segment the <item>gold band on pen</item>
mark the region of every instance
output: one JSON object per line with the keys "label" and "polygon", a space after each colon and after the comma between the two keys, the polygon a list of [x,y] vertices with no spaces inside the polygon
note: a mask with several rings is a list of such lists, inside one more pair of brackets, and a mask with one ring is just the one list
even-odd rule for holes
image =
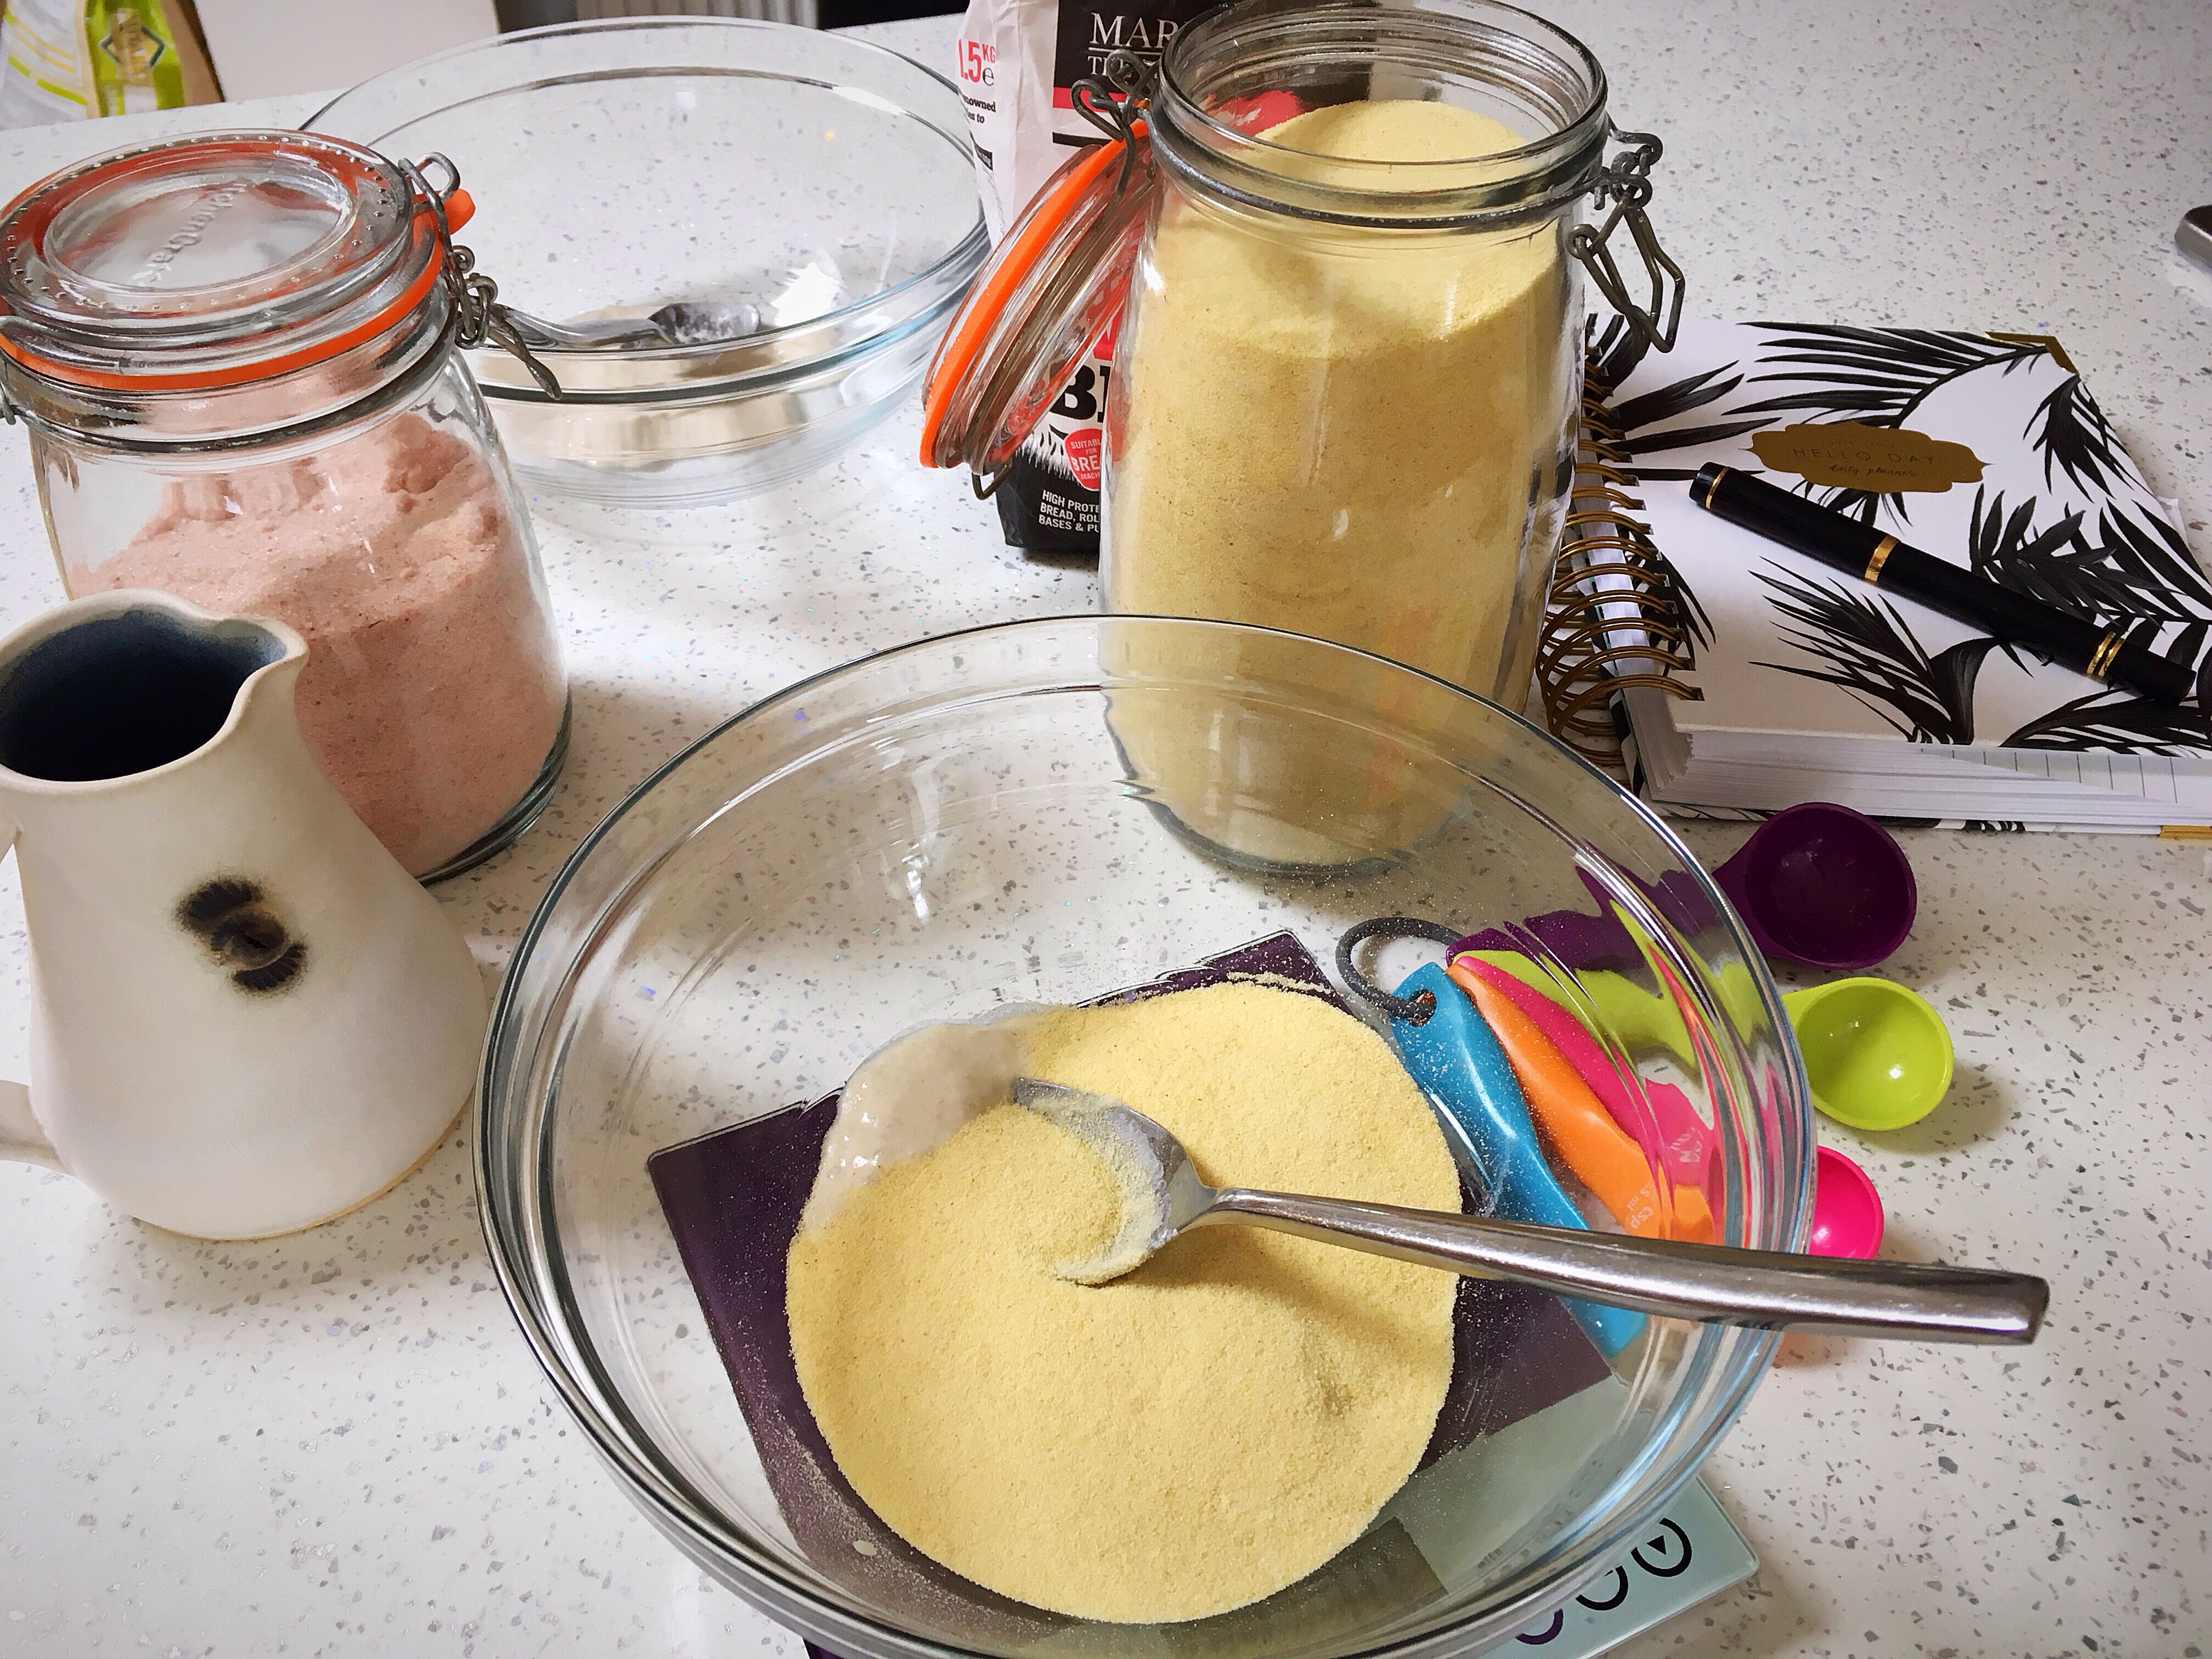
{"label": "gold band on pen", "polygon": [[2100,642],[2083,670],[2087,676],[2101,680],[2105,678],[2124,640],[2117,632],[2108,632]]}
{"label": "gold band on pen", "polygon": [[1708,486],[1708,492],[1704,506],[1706,510],[1711,511],[1721,481],[1728,475],[1729,469],[1718,468]]}
{"label": "gold band on pen", "polygon": [[1896,537],[1886,535],[1875,547],[1862,579],[1869,585],[1878,583],[1880,574],[1887,559],[1898,544]]}

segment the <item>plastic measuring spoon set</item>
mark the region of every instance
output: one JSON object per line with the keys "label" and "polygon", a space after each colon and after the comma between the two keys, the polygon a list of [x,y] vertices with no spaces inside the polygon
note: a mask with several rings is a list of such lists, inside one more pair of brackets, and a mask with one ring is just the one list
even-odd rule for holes
{"label": "plastic measuring spoon set", "polygon": [[[1718,1233],[1704,1194],[1720,1139],[1680,1088],[1660,1080],[1628,1078],[1607,1050],[1607,1038],[1692,1057],[1690,1036],[1674,1003],[1640,987],[1631,975],[1652,960],[1630,927],[1609,915],[1562,910],[1469,936],[1415,918],[1380,918],[1349,930],[1336,953],[1344,982],[1391,1016],[1391,1035],[1408,1069],[1465,1133],[1499,1217],[1574,1228],[1589,1224],[1553,1170],[1556,1159],[1627,1233],[1714,1242]],[[1840,805],[1814,802],[1770,817],[1714,877],[1765,955],[1827,971],[1872,968],[1904,942],[1917,912],[1917,888],[1904,852],[1881,826]],[[1898,1128],[1932,1112],[1951,1082],[1952,1051],[1948,1029],[1926,1000],[1887,980],[1853,977],[1784,995],[1819,1110],[1860,1129]],[[1809,1248],[1818,1254],[1870,1258],[1881,1243],[1884,1215],[1871,1182],[1850,1158],[1820,1148]],[[1367,939],[1411,936],[1448,945],[1448,962],[1423,965],[1388,994],[1356,971],[1353,952]],[[1642,1316],[1571,1301],[1568,1306],[1601,1352],[1616,1354],[1642,1329]],[[1529,939],[1574,971],[1575,995],[1522,944]]]}

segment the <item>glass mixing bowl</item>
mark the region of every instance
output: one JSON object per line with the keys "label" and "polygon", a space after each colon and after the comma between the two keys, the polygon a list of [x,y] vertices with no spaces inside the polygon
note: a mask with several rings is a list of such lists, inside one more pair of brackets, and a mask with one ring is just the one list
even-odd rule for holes
{"label": "glass mixing bowl", "polygon": [[[644,1512],[708,1571],[774,1617],[841,1654],[880,1659],[964,1653],[1217,1654],[1255,1659],[1456,1651],[1515,1634],[1613,1564],[1696,1468],[1765,1372],[1778,1339],[1767,1333],[1656,1320],[1572,1399],[1418,1473],[1389,1508],[1417,1537],[1423,1570],[1325,1587],[1328,1616],[1222,1618],[1162,1628],[1057,1621],[1048,1643],[1007,1638],[988,1595],[887,1606],[845,1547],[806,1548],[780,1511],[647,1173],[648,1154],[836,1090],[867,1054],[919,1024],[977,1016],[1006,1003],[1085,1001],[1288,928],[1325,964],[1348,929],[1373,917],[1419,918],[1449,931],[1501,930],[1602,1033],[1624,1079],[1680,1088],[1711,1142],[1696,1179],[1724,1243],[1767,1249],[1802,1247],[1814,1147],[1808,1093],[1771,980],[1715,888],[1675,836],[1604,776],[1514,714],[1413,671],[1336,645],[1227,623],[1090,616],[997,626],[892,650],[795,685],[731,720],[647,781],[588,837],[547,891],[507,974],[487,1050],[477,1152],[489,1244],[518,1319],[563,1399]],[[1398,937],[1358,957],[1359,973],[1390,987],[1437,946]]]}
{"label": "glass mixing bowl", "polygon": [[987,246],[961,95],[949,81],[896,54],[846,36],[760,21],[668,17],[613,20],[509,33],[402,66],[346,91],[305,124],[407,161],[441,153],[455,164],[477,210],[461,236],[511,307],[554,323],[647,315],[672,301],[753,306],[761,330],[737,341],[641,349],[540,349],[564,393],[551,399],[511,356],[490,348],[470,355],[515,468],[534,487],[616,506],[678,507],[743,496],[825,464],[909,397]]}

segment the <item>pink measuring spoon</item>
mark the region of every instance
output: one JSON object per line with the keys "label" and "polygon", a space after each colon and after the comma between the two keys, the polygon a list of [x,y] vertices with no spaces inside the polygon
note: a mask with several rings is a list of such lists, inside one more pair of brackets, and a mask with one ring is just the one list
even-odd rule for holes
{"label": "pink measuring spoon", "polygon": [[1845,1258],[1870,1259],[1876,1255],[1885,1232],[1885,1209],[1870,1178],[1854,1160],[1825,1146],[1819,1149],[1815,1176],[1814,1212],[1806,1248],[1811,1254]]}
{"label": "pink measuring spoon", "polygon": [[1679,1088],[1662,1083],[1646,1083],[1643,1088],[1650,1112],[1643,1111],[1613,1063],[1581,1022],[1559,1004],[1508,972],[1470,952],[1455,960],[1498,989],[1528,1015],[1583,1078],[1619,1125],[1659,1161],[1674,1184],[1705,1187],[1711,1146],[1711,1132]]}
{"label": "pink measuring spoon", "polygon": [[[1470,952],[1455,960],[1502,993],[1526,1014],[1583,1078],[1619,1125],[1638,1141],[1674,1185],[1706,1189],[1716,1137],[1681,1090],[1672,1085],[1645,1080],[1641,1088],[1650,1111],[1638,1110],[1635,1097],[1608,1056],[1583,1024],[1564,1007],[1513,975]],[[1807,1242],[1808,1254],[1870,1260],[1878,1250],[1885,1229],[1885,1211],[1873,1182],[1862,1168],[1844,1155],[1824,1146],[1819,1149],[1815,1170],[1814,1212]]]}

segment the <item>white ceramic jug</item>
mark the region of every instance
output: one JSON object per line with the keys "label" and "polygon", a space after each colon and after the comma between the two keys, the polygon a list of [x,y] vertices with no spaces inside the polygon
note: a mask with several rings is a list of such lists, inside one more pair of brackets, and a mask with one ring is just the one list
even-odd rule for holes
{"label": "white ceramic jug", "polygon": [[307,649],[297,633],[274,621],[218,617],[164,594],[125,589],[63,605],[0,642],[0,830],[15,846],[30,939],[31,1085],[0,1084],[0,1155],[61,1168],[131,1215],[178,1232],[209,1238],[258,1237],[309,1227],[364,1203],[401,1179],[438,1143],[471,1094],[488,1008],[482,978],[459,932],[348,807],[303,744],[293,696]]}

